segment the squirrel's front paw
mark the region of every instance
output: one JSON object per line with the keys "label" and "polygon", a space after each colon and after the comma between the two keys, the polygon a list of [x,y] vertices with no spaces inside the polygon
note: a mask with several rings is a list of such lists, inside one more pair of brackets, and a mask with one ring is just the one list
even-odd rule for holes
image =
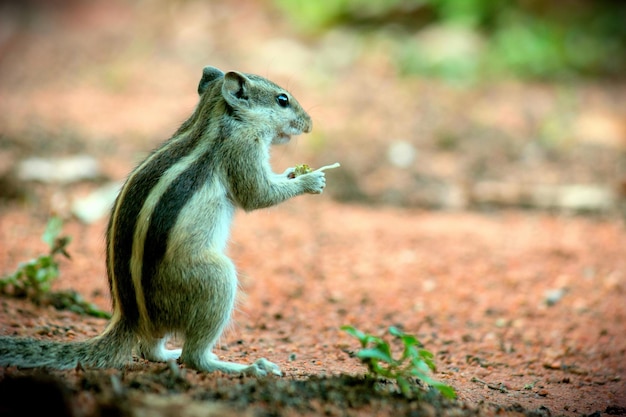
{"label": "squirrel's front paw", "polygon": [[295,167],[289,167],[281,174],[280,175],[280,176],[285,177],[289,179],[292,179],[296,177],[295,173],[296,169]]}
{"label": "squirrel's front paw", "polygon": [[302,182],[305,193],[317,194],[321,194],[326,186],[326,180],[324,172],[318,171],[314,171],[309,173],[298,176],[296,179]]}

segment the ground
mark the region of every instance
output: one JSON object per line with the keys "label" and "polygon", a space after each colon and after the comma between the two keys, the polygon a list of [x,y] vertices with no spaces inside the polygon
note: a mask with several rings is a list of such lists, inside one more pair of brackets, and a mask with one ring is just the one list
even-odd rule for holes
{"label": "ground", "polygon": [[[237,215],[229,253],[239,267],[242,294],[232,327],[226,334],[216,352],[226,360],[249,362],[263,356],[280,365],[285,376],[257,379],[199,373],[176,365],[150,364],[138,359],[132,367],[122,371],[86,371],[50,372],[69,385],[73,405],[91,413],[99,407],[160,408],[169,401],[192,408],[208,402],[221,410],[245,410],[252,415],[368,415],[431,409],[428,400],[412,401],[364,387],[365,368],[352,356],[359,344],[338,328],[348,323],[379,336],[392,324],[414,334],[435,354],[438,370],[435,377],[457,389],[459,402],[453,405],[432,399],[435,409],[461,410],[463,415],[490,415],[502,410],[549,415],[623,414],[626,401],[624,274],[626,235],[620,222],[522,212],[491,213],[439,213],[387,208],[371,208],[339,204],[322,197],[307,196],[265,212]],[[3,298],[0,321],[3,334],[70,340],[94,336],[105,327],[106,321],[33,305],[26,301]],[[68,223],[65,232],[75,238],[69,247],[73,261],[63,261],[58,287],[75,289],[105,309],[109,305],[102,252],[103,223],[88,226]],[[35,212],[2,209],[2,240],[8,249],[0,259],[5,271],[13,266],[12,259],[35,251],[42,246],[35,239],[45,220]],[[9,368],[2,370],[5,385],[11,377],[33,373]],[[549,301],[549,291],[564,290],[562,297]],[[149,394],[160,394],[156,404]]]}
{"label": "ground", "polygon": [[[623,81],[589,81],[570,85],[499,80],[464,89],[434,80],[397,78],[380,39],[359,42],[350,32],[335,31],[318,41],[285,36],[289,29],[263,2],[247,1],[240,6],[189,1],[163,7],[112,1],[97,1],[38,11],[7,11],[29,23],[24,27],[5,25],[0,51],[5,58],[0,76],[0,199],[0,276],[8,275],[22,262],[47,251],[41,235],[52,213],[65,219],[64,234],[73,237],[53,289],[73,289],[105,310],[111,310],[104,261],[105,216],[86,224],[72,214],[72,203],[108,182],[122,180],[143,155],[169,136],[191,111],[202,66],[208,64],[260,73],[288,86],[314,119],[314,132],[274,151],[272,160],[277,172],[304,161],[315,167],[339,161],[343,167],[327,172],[328,188],[321,196],[303,196],[264,211],[236,214],[228,252],[240,271],[239,307],[216,352],[222,359],[249,363],[263,356],[281,366],[284,377],[258,378],[200,373],[178,364],[150,364],[138,358],[124,370],[27,371],[9,367],[0,370],[0,413],[16,415],[56,411],[71,415],[245,415],[249,416],[378,415],[626,415],[626,231],[619,201],[626,189],[626,110]],[[391,325],[415,335],[435,356],[435,378],[455,388],[459,399],[448,402],[422,385],[415,398],[402,397],[391,382],[365,379],[366,369],[354,356],[359,343],[339,328],[347,324],[381,337]],[[98,335],[107,321],[4,296],[0,300],[0,334],[70,341]],[[98,178],[68,183],[43,183],[19,178],[19,162],[32,155],[54,158],[78,154],[92,155],[101,166]],[[588,184],[582,206],[563,206],[553,194]],[[25,390],[37,393],[25,401],[18,394]]]}

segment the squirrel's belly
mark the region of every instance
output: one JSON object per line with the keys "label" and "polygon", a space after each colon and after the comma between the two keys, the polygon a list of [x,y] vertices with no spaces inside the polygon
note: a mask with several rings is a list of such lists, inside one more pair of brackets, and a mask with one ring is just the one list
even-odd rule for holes
{"label": "squirrel's belly", "polygon": [[208,250],[213,251],[223,252],[228,240],[234,211],[234,207],[225,197],[225,190],[216,182],[209,182],[194,194],[194,195],[180,212],[177,220],[168,237],[168,246],[165,258],[168,261],[178,262],[179,259],[187,259],[195,253]]}

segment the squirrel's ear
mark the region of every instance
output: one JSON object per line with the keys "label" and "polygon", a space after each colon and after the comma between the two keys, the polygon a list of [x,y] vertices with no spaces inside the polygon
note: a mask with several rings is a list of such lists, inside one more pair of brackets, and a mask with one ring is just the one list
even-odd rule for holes
{"label": "squirrel's ear", "polygon": [[217,68],[210,66],[206,66],[203,70],[202,77],[199,83],[198,88],[198,94],[201,95],[205,92],[209,84],[216,79],[225,76],[223,72]]}
{"label": "squirrel's ear", "polygon": [[250,85],[250,81],[243,73],[232,71],[225,74],[222,89],[222,93],[227,102],[232,105],[240,105],[248,100],[248,96]]}

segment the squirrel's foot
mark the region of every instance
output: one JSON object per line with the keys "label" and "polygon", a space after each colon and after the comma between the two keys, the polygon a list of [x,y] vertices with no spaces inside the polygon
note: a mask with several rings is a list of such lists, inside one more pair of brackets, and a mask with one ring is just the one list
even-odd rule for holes
{"label": "squirrel's foot", "polygon": [[147,359],[154,361],[163,362],[167,362],[171,360],[176,360],[180,358],[183,349],[162,349],[158,354],[152,357],[147,357]]}
{"label": "squirrel's foot", "polygon": [[199,363],[194,361],[187,360],[186,362],[184,357],[183,362],[188,366],[195,369],[209,372],[220,371],[226,373],[237,374],[237,373],[251,376],[262,377],[271,374],[278,376],[282,376],[282,372],[278,366],[264,358],[258,359],[254,363],[249,365],[231,362],[221,361],[215,355],[211,353],[209,357]]}
{"label": "squirrel's foot", "polygon": [[278,376],[283,376],[279,366],[271,362],[264,358],[260,358],[253,363],[242,370],[241,372],[248,375],[257,376],[265,376],[271,374]]}

